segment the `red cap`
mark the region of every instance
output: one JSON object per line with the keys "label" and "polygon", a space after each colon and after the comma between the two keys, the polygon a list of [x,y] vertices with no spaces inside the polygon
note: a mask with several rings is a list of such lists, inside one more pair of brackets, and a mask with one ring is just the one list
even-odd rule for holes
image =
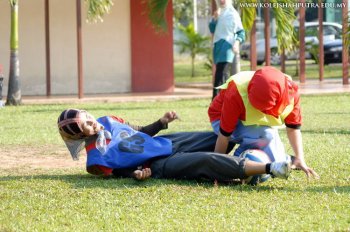
{"label": "red cap", "polygon": [[294,84],[279,70],[269,66],[267,66],[256,71],[253,77],[248,86],[248,97],[251,104],[257,109],[265,113],[273,116],[277,118],[281,114],[285,108],[290,102],[291,98],[293,98],[296,91]]}

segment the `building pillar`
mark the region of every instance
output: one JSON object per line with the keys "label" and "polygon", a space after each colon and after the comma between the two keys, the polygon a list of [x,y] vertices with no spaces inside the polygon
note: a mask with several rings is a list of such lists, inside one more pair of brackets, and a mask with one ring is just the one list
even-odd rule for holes
{"label": "building pillar", "polygon": [[[300,64],[300,70],[299,77],[300,83],[305,83],[305,70],[306,66],[305,59],[305,7],[303,6],[302,5],[299,9],[299,17],[300,15],[299,22],[300,23],[299,30],[299,38],[300,48],[299,52]],[[305,2],[305,0],[301,0],[300,3],[304,4]]]}
{"label": "building pillar", "polygon": [[158,32],[153,28],[151,23],[148,18],[147,9],[147,1],[134,0],[130,0],[131,32],[131,88],[132,92],[173,92],[174,88],[173,45],[173,28],[172,19],[173,15],[172,0],[169,1],[166,11],[166,19],[168,27],[167,32]]}

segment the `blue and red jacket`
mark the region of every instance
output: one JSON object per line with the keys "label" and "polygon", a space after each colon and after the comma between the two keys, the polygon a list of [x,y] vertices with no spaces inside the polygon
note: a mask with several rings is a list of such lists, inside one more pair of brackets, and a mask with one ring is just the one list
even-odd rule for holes
{"label": "blue and red jacket", "polygon": [[105,153],[103,155],[96,147],[96,142],[92,142],[86,146],[87,158],[87,171],[93,174],[98,174],[95,172],[91,172],[88,170],[92,170],[97,166],[99,170],[103,172],[104,175],[110,175],[115,168],[133,168],[142,165],[152,158],[171,155],[172,151],[172,144],[170,140],[159,136],[154,137],[139,131],[135,130],[125,123],[122,119],[111,116],[105,116],[97,119],[97,121],[104,126],[104,129],[111,133],[111,138],[106,140],[107,144]]}

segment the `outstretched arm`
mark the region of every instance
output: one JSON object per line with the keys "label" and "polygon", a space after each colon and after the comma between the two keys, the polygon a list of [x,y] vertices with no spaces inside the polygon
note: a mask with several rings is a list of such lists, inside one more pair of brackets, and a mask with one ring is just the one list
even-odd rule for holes
{"label": "outstretched arm", "polygon": [[149,135],[152,136],[156,135],[160,130],[169,128],[168,127],[168,124],[176,119],[180,119],[179,118],[175,111],[171,111],[167,112],[158,120],[153,123],[146,126],[141,126],[133,125],[129,123],[125,123],[127,124],[132,128],[138,131],[140,131]]}
{"label": "outstretched arm", "polygon": [[287,135],[290,143],[295,155],[295,159],[293,165],[297,168],[299,168],[303,170],[306,174],[308,178],[312,176],[316,178],[319,178],[318,174],[311,168],[307,166],[307,165],[304,159],[304,155],[302,141],[302,137],[300,129],[288,128],[287,126],[286,131],[287,129]]}
{"label": "outstretched arm", "polygon": [[174,111],[168,111],[170,112],[166,112],[162,118],[160,118],[160,121],[164,124],[162,125],[166,125],[171,122],[175,120],[176,119],[180,119],[176,112]]}

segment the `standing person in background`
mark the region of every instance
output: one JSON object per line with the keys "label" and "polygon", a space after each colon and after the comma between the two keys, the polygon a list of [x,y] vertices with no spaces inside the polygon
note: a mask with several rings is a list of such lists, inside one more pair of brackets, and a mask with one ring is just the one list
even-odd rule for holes
{"label": "standing person in background", "polygon": [[214,80],[213,87],[213,95],[212,100],[217,95],[218,91],[215,87],[217,87],[225,83],[229,76],[229,69],[230,65],[233,61],[235,54],[239,53],[239,47],[240,43],[244,42],[245,38],[245,32],[243,28],[241,19],[237,11],[233,8],[232,4],[232,0],[216,0],[218,10],[214,14],[212,19],[209,24],[209,29],[213,36],[213,60],[216,67]]}

